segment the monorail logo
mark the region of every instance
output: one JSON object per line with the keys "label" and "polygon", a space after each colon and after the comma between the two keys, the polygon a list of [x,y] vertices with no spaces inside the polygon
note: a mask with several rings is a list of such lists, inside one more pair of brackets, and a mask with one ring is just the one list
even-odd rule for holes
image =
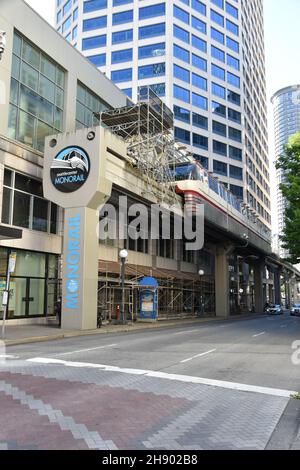
{"label": "monorail logo", "polygon": [[50,172],[51,176],[51,180],[56,189],[62,192],[67,193],[73,192],[79,189],[86,181],[89,175],[90,169],[90,160],[88,155],[82,148],[74,146],[75,147],[68,147],[61,151],[54,159],[52,163]]}
{"label": "monorail logo", "polygon": [[66,269],[66,283],[65,288],[66,292],[65,305],[65,309],[76,310],[79,308],[79,293],[80,285],[79,287],[80,275],[80,254],[81,232],[81,216],[79,214],[73,217],[69,217],[66,222],[67,226],[67,241],[65,257]]}

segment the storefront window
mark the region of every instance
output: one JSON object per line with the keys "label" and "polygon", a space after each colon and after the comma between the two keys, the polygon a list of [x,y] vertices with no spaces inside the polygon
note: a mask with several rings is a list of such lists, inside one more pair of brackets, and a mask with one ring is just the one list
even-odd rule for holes
{"label": "storefront window", "polygon": [[[26,318],[49,315],[54,315],[54,309],[55,303],[60,294],[60,283],[57,273],[58,260],[57,256],[42,253],[18,250],[13,250],[17,253],[15,270],[11,277],[9,292],[10,290],[8,313],[7,319]],[[2,296],[6,286],[6,280],[7,262],[10,250],[6,248],[0,248],[0,319],[3,318]]]}
{"label": "storefront window", "polygon": [[2,222],[6,224],[13,225],[34,230],[56,234],[57,232],[57,206],[43,198],[43,193],[42,182],[25,175],[6,169],[5,168],[4,175],[3,202],[2,203]]}
{"label": "storefront window", "polygon": [[17,256],[16,266],[14,276],[42,277],[43,278],[45,277],[46,261],[46,255],[42,253],[31,252],[27,251],[18,251]]}

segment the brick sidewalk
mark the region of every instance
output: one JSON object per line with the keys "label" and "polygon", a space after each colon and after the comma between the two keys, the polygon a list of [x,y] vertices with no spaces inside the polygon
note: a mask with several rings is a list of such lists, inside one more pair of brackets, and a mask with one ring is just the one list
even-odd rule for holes
{"label": "brick sidewalk", "polygon": [[288,402],[288,398],[277,397],[255,393],[224,389],[205,385],[166,380],[159,378],[120,372],[97,370],[87,367],[74,368],[63,365],[36,364],[18,361],[10,361],[0,365],[0,396],[1,420],[4,424],[0,429],[0,449],[118,449],[127,450],[138,449],[187,450],[216,449],[264,449]]}

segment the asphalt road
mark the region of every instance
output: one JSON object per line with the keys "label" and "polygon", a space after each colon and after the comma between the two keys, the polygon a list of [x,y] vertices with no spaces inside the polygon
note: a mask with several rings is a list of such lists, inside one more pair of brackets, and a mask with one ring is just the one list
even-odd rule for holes
{"label": "asphalt road", "polygon": [[[292,363],[293,343],[300,340],[300,317],[280,316],[255,318],[244,320],[223,321],[134,332],[72,338],[56,341],[8,347],[6,360],[0,367],[0,384],[6,401],[20,392],[43,402],[42,411],[36,406],[36,413],[50,419],[45,410],[49,404],[65,416],[72,417],[75,423],[80,422],[97,434],[96,439],[85,434],[79,438],[73,428],[66,430],[59,420],[56,424],[62,432],[72,434],[73,438],[56,442],[54,438],[47,442],[47,425],[43,424],[41,429],[46,430],[45,441],[36,443],[34,424],[30,425],[27,442],[13,439],[14,424],[11,423],[10,432],[0,431],[0,445],[10,448],[46,448],[50,441],[55,449],[64,444],[65,448],[92,448],[87,443],[96,442],[96,448],[117,448],[190,448],[260,448],[266,448],[275,432],[278,447],[280,440],[280,422],[290,401],[290,391],[300,391],[300,364]],[[81,386],[98,387],[97,397],[102,394],[106,407],[101,410],[97,408],[99,414],[97,423],[93,422],[94,411],[90,407],[90,400],[96,399],[96,391],[92,388],[88,400],[83,393],[75,408],[70,407],[70,383],[77,391]],[[125,440],[121,432],[115,430],[116,420],[119,429],[131,427],[131,437]],[[53,396],[45,390],[54,386],[54,394],[59,393],[59,403],[53,403]],[[31,398],[26,399],[17,398],[22,405],[32,410]],[[296,435],[297,420],[292,426],[290,447]],[[175,438],[178,427],[188,427]],[[78,404],[82,409],[82,414],[76,417]],[[116,402],[124,405],[116,409]],[[140,416],[138,408],[139,401],[141,405]],[[114,411],[107,416],[106,410]],[[22,410],[14,410],[22,415]],[[162,419],[162,413],[168,414]],[[135,395],[128,397],[129,392]]]}

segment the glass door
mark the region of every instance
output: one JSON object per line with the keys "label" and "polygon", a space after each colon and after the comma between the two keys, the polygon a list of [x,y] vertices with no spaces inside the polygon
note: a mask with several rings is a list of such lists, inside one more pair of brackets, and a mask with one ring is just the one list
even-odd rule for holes
{"label": "glass door", "polygon": [[8,318],[21,318],[26,316],[27,302],[26,303],[27,283],[27,278],[11,278],[10,285],[9,307],[8,312]]}
{"label": "glass door", "polygon": [[29,283],[28,290],[28,316],[40,316],[44,315],[45,290],[45,279],[36,279],[30,278],[32,279],[28,279]]}

